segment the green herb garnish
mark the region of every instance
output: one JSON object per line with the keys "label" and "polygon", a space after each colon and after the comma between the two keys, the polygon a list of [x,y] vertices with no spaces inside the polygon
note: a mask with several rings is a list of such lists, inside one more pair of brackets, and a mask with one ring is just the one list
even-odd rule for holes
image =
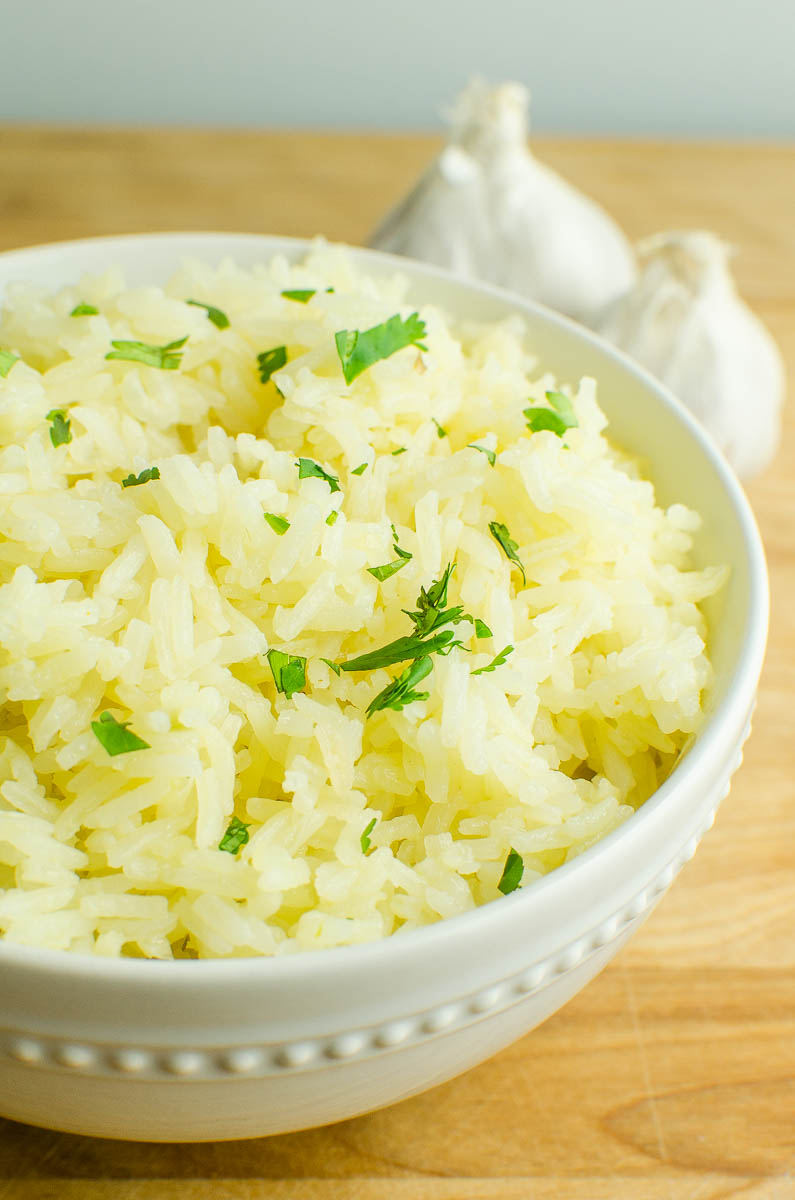
{"label": "green herb garnish", "polygon": [[389,578],[403,568],[409,560],[413,557],[411,553],[401,548],[398,542],[398,536],[394,524],[391,525],[393,540],[393,549],[398,557],[391,562],[382,566],[367,569],[377,580],[383,581]]}
{"label": "green herb garnish", "polygon": [[99,315],[99,310],[94,305],[82,302],[77,304],[69,314],[72,317],[77,317],[93,315]]}
{"label": "green herb garnish", "polygon": [[523,410],[529,429],[534,432],[545,430],[551,431],[561,438],[568,428],[578,427],[578,421],[573,408],[571,400],[564,394],[558,391],[546,391],[546,397],[552,408],[532,407]]}
{"label": "green herb garnish", "polygon": [[327,472],[313,460],[301,457],[296,464],[299,469],[299,479],[314,477],[320,478],[326,481],[332,493],[341,491],[338,477]]}
{"label": "green herb garnish", "polygon": [[474,621],[475,632],[476,638],[481,639],[488,638],[493,636],[492,632],[488,626],[480,618],[475,618]]}
{"label": "green herb garnish", "polygon": [[523,876],[524,866],[522,858],[514,849],[510,848],[498,886],[499,890],[506,896],[518,888]]}
{"label": "green herb garnish", "polygon": [[340,669],[347,672],[356,671],[369,671],[397,663],[420,658],[442,650],[452,641],[455,633],[451,630],[444,630],[430,637],[422,638],[416,635],[399,638],[376,650],[365,653],[340,664]]}
{"label": "green herb garnish", "polygon": [[402,349],[412,345],[422,350],[427,350],[427,346],[420,340],[426,336],[425,324],[415,311],[404,322],[398,314],[381,324],[364,331],[344,330],[335,333],[335,343],[346,383],[350,385],[361,373],[377,362],[385,359]]}
{"label": "green herb garnish", "polygon": [[477,444],[468,444],[467,448],[471,448],[480,452],[486,456],[491,467],[494,467],[496,462],[496,452]]}
{"label": "green herb garnish", "polygon": [[371,843],[370,835],[377,822],[377,818],[374,816],[362,833],[360,840],[362,852],[365,854],[369,851]]}
{"label": "green herb garnish", "polygon": [[305,304],[316,294],[317,289],[287,289],[281,291],[281,296],[289,300]]}
{"label": "green herb garnish", "polygon": [[273,374],[278,370],[285,366],[287,361],[287,355],[286,346],[279,346],[272,349],[264,351],[257,355],[257,362],[260,375],[260,379],[263,384],[268,382]]}
{"label": "green herb garnish", "polygon": [[212,322],[214,326],[220,330],[226,329],[230,326],[230,322],[226,314],[221,310],[211,305],[192,299],[188,299],[185,304],[205,308],[208,319]]}
{"label": "green herb garnish", "polygon": [[325,520],[325,523],[329,526],[333,526],[336,522],[339,516],[339,510],[335,509],[332,509]]}
{"label": "green herb garnish", "polygon": [[114,756],[152,747],[149,744],[127,728],[130,722],[120,723],[107,711],[103,711],[98,721],[91,721],[91,728],[100,743],[110,756]]}
{"label": "green herb garnish", "polygon": [[434,418],[430,418],[437,427],[437,435],[440,440],[448,436],[447,430]]}
{"label": "green herb garnish", "polygon": [[341,673],[341,667],[336,663],[326,658],[321,657],[320,660],[324,663],[339,677]]}
{"label": "green herb garnish", "polygon": [[56,447],[72,442],[71,423],[67,418],[65,411],[61,409],[52,409],[46,415],[46,419],[51,422],[49,432],[52,445]]}
{"label": "green herb garnish", "polygon": [[121,486],[125,488],[142,485],[152,480],[156,480],[160,478],[159,467],[153,467],[142,470],[138,475],[131,473],[121,482]]}
{"label": "green herb garnish", "polygon": [[368,718],[377,711],[389,708],[398,711],[414,701],[426,700],[430,693],[416,691],[414,687],[432,671],[433,663],[428,655],[415,661],[372,700],[366,711]]}
{"label": "green herb garnish", "polygon": [[477,675],[494,671],[498,667],[504,664],[510,654],[514,652],[514,646],[508,645],[499,652],[489,664],[471,672],[472,675]]}
{"label": "green herb garnish", "polygon": [[181,349],[188,340],[188,336],[162,346],[152,345],[137,341],[117,340],[112,341],[113,350],[105,355],[106,360],[121,360],[137,362],[164,370],[175,370],[179,367],[182,357]]}
{"label": "green herb garnish", "polygon": [[526,584],[526,574],[522,563],[517,553],[518,545],[511,537],[506,525],[498,522],[489,522],[489,531],[501,547],[509,560],[517,564],[521,572],[523,580]]}
{"label": "green herb garnish", "polygon": [[249,841],[248,825],[239,820],[238,816],[233,816],[218,846],[219,850],[228,852],[234,855],[244,845]]}
{"label": "green herb garnish", "polygon": [[0,377],[5,378],[15,363],[20,360],[19,356],[12,353],[11,351],[0,349]]}
{"label": "green herb garnish", "polygon": [[362,475],[366,469],[369,463],[365,462],[356,467],[350,472],[355,475]]}
{"label": "green herb garnish", "polygon": [[264,518],[274,532],[279,536],[283,536],[290,527],[290,522],[285,518],[269,512],[264,512]]}
{"label": "green herb garnish", "polygon": [[267,657],[276,687],[278,692],[285,694],[288,699],[295,693],[303,690],[306,684],[306,658],[272,649],[267,652]]}
{"label": "green herb garnish", "polygon": [[396,457],[403,454],[403,453],[407,452],[407,447],[399,447],[399,448],[391,452],[392,456]]}
{"label": "green herb garnish", "polygon": [[439,580],[434,581],[427,591],[422,587],[416,602],[417,610],[413,612],[404,610],[414,624],[416,635],[427,636],[445,624],[456,624],[464,620],[470,620],[460,605],[447,608],[447,594],[449,582],[456,565],[451,562],[446,568]]}

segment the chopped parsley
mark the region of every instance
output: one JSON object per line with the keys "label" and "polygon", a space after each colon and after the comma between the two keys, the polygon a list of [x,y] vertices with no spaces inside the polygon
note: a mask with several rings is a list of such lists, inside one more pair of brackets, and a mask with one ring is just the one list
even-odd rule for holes
{"label": "chopped parsley", "polygon": [[411,345],[423,350],[428,348],[421,340],[426,334],[425,324],[415,311],[404,322],[398,313],[383,323],[363,331],[345,329],[335,333],[335,342],[345,381],[349,385],[361,374],[372,365]]}
{"label": "chopped parsley", "polygon": [[468,444],[467,448],[471,448],[480,452],[486,456],[491,467],[494,467],[496,462],[496,452],[478,444]]}
{"label": "chopped parsley", "polygon": [[256,356],[261,383],[266,383],[270,380],[272,375],[286,365],[287,359],[286,346],[282,345],[262,352]]}
{"label": "chopped parsley", "polygon": [[326,525],[333,526],[336,522],[339,516],[339,510],[333,508],[329,513],[325,520]]}
{"label": "chopped parsley", "polygon": [[507,526],[501,523],[494,521],[489,523],[489,531],[501,547],[509,560],[517,564],[521,572],[523,580],[526,584],[526,574],[522,563],[517,553],[518,545],[511,537]]}
{"label": "chopped parsley", "polygon": [[249,842],[248,825],[239,820],[238,816],[233,816],[217,848],[234,855],[241,847]]}
{"label": "chopped parsley", "polygon": [[155,466],[143,470],[137,475],[130,473],[126,478],[121,481],[121,486],[125,488],[142,485],[152,480],[156,480],[160,479],[159,467]]}
{"label": "chopped parsley", "polygon": [[365,653],[340,664],[340,669],[347,672],[356,671],[370,671],[397,663],[428,656],[432,653],[444,651],[454,637],[453,630],[444,630],[430,637],[423,638],[416,635],[399,638],[376,650]]}
{"label": "chopped parsley", "polygon": [[382,582],[401,570],[413,556],[411,553],[401,548],[398,542],[398,537],[394,524],[391,526],[393,538],[393,550],[398,557],[391,562],[382,566],[367,569],[376,579]]}
{"label": "chopped parsley", "polygon": [[534,432],[545,430],[551,431],[561,438],[567,429],[577,427],[578,423],[571,401],[566,395],[558,391],[546,391],[546,397],[552,407],[548,408],[540,407],[530,407],[523,410],[529,429]]}
{"label": "chopped parsley", "polygon": [[442,439],[448,436],[447,431],[435,418],[431,418],[437,429],[437,438]]}
{"label": "chopped parsley", "polygon": [[363,854],[367,854],[370,848],[371,840],[370,835],[377,822],[377,818],[373,817],[364,830],[361,835],[360,842]]}
{"label": "chopped parsley", "polygon": [[57,447],[72,442],[71,423],[67,417],[65,411],[61,409],[52,409],[46,415],[46,419],[51,422],[49,432],[53,447]]}
{"label": "chopped parsley", "polygon": [[18,355],[13,354],[11,351],[0,349],[0,377],[5,378],[15,363],[20,360]]}
{"label": "chopped parsley", "polygon": [[227,328],[231,325],[229,319],[225,313],[216,307],[194,299],[189,299],[185,301],[189,305],[205,308],[208,318],[218,330],[222,330]]}
{"label": "chopped parsley", "polygon": [[187,334],[184,338],[171,342],[163,346],[152,345],[137,341],[123,340],[112,340],[113,350],[105,355],[106,360],[121,360],[139,362],[163,370],[175,370],[179,367],[182,357],[182,348],[188,340]]}
{"label": "chopped parsley", "polygon": [[500,880],[497,888],[506,896],[518,888],[524,873],[524,864],[520,855],[511,847],[508,854]]}
{"label": "chopped parsley", "polygon": [[326,658],[321,657],[320,660],[324,663],[339,677],[341,673],[341,667],[333,661]]}
{"label": "chopped parsley", "polygon": [[508,657],[514,650],[514,646],[508,645],[499,652],[489,664],[471,672],[474,675],[491,672],[505,663]]}
{"label": "chopped parsley", "polygon": [[99,314],[99,309],[92,305],[84,302],[80,302],[70,312],[70,317],[79,317]]}
{"label": "chopped parsley", "polygon": [[322,467],[313,460],[301,457],[296,464],[299,469],[299,479],[311,477],[316,477],[325,480],[329,487],[332,493],[341,491],[338,477],[325,471]]}
{"label": "chopped parsley", "polygon": [[463,606],[446,607],[449,582],[455,567],[455,563],[449,563],[439,580],[433,582],[427,591],[422,587],[416,601],[417,611],[404,610],[414,624],[416,636],[425,637],[446,624],[456,624],[462,621],[471,619],[464,613]]}
{"label": "chopped parsley", "polygon": [[100,743],[110,756],[114,756],[143,749],[151,748],[149,744],[127,728],[130,722],[120,723],[107,711],[103,711],[98,721],[91,721],[91,728]]}
{"label": "chopped parsley", "polygon": [[430,693],[416,691],[414,687],[432,671],[433,663],[428,655],[416,660],[373,699],[366,710],[368,717],[379,711],[387,708],[399,711],[414,701],[426,700]]}
{"label": "chopped parsley", "polygon": [[277,690],[289,699],[295,692],[302,691],[306,684],[306,658],[272,649],[267,652],[267,657]]}
{"label": "chopped parsley", "polygon": [[287,289],[281,291],[281,296],[289,300],[305,304],[316,294],[316,289]]}
{"label": "chopped parsley", "polygon": [[290,527],[290,522],[285,518],[272,513],[266,512],[264,518],[274,532],[279,536],[283,536]]}
{"label": "chopped parsley", "polygon": [[491,629],[479,618],[474,619],[475,634],[477,639],[481,639],[488,638],[493,636]]}
{"label": "chopped parsley", "polygon": [[396,457],[403,454],[403,453],[407,452],[407,447],[399,447],[399,448],[391,452],[392,456]]}
{"label": "chopped parsley", "polygon": [[366,469],[369,463],[365,462],[353,469],[352,469],[351,473],[355,475],[362,475]]}

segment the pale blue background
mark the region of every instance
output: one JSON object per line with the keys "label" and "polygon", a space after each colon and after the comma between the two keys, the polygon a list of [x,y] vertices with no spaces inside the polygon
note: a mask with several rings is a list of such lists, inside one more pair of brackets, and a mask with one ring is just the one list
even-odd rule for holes
{"label": "pale blue background", "polygon": [[475,72],[495,82],[515,77],[532,87],[534,126],[543,131],[776,138],[795,137],[795,5],[792,0],[550,0],[536,3],[506,0],[311,0],[289,4],[247,0],[0,0],[0,119],[85,123],[162,124],[424,130],[439,129],[441,109]]}

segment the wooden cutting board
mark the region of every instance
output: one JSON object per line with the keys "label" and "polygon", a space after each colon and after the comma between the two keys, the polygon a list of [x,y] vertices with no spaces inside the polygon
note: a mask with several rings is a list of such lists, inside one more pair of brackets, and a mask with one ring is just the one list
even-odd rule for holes
{"label": "wooden cutting board", "polygon": [[[0,1200],[476,1200],[787,1200],[795,1195],[795,871],[795,418],[787,408],[783,449],[773,468],[750,488],[769,554],[773,598],[770,648],[747,757],[715,828],[650,920],[599,978],[545,1025],[479,1068],[425,1095],[335,1127],[260,1140],[191,1146],[139,1145],[58,1134],[0,1121]],[[377,220],[430,158],[438,143],[427,137],[0,127],[0,248],[92,235],[171,229],[241,230],[363,241]],[[538,142],[538,155],[606,206],[633,238],[667,228],[709,228],[737,246],[736,273],[742,292],[779,340],[795,391],[795,149],[789,147],[568,140]],[[754,420],[754,396],[748,395],[748,421]]]}

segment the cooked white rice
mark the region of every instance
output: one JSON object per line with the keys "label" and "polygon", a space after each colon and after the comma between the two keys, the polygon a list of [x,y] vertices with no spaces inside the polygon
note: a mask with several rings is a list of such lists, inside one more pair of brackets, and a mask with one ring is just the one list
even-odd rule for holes
{"label": "cooked white rice", "polygon": [[[407,347],[344,384],[333,335],[411,314],[401,279],[379,284],[356,273],[342,251],[319,245],[300,267],[279,259],[254,271],[190,262],[167,286],[129,289],[115,269],[51,296],[30,285],[11,288],[0,324],[0,347],[20,357],[0,380],[0,693],[0,929],[13,942],[107,955],[184,956],[270,955],[366,941],[495,901],[511,849],[522,859],[524,887],[617,827],[658,787],[701,718],[701,695],[710,678],[700,601],[721,586],[722,569],[693,570],[687,556],[700,518],[680,505],[656,508],[653,487],[606,438],[593,380],[584,379],[572,399],[579,425],[564,434],[528,431],[522,409],[547,403],[542,346],[527,347],[519,319],[488,326],[456,326],[435,308],[423,307],[428,351]],[[449,626],[464,646],[433,658],[426,699],[366,716],[367,705],[411,663],[336,675],[329,666],[412,633],[408,610],[452,562],[448,601],[485,622],[494,636],[477,638],[472,622]],[[187,337],[176,371],[106,358],[113,338],[161,345]],[[111,757],[91,728],[106,710],[150,746]],[[277,691],[266,650],[306,657],[306,686],[289,697]],[[285,344],[288,363],[262,384],[256,355]],[[492,521],[507,525],[528,583],[488,530]],[[298,478],[297,458],[308,457],[340,479],[337,493],[321,477]],[[394,561],[393,522],[406,566],[381,582],[366,569]],[[247,826],[248,841],[233,852],[218,848],[234,816]],[[64,410],[72,441],[52,444],[50,410]],[[220,330],[189,297],[219,307],[232,324]],[[120,480],[154,465],[160,479],[122,489]],[[285,288],[318,289],[306,304],[281,296]],[[473,675],[508,645],[515,649],[494,671]],[[290,529],[278,535],[263,514],[286,517]],[[70,316],[80,301],[99,310],[96,315]]]}

